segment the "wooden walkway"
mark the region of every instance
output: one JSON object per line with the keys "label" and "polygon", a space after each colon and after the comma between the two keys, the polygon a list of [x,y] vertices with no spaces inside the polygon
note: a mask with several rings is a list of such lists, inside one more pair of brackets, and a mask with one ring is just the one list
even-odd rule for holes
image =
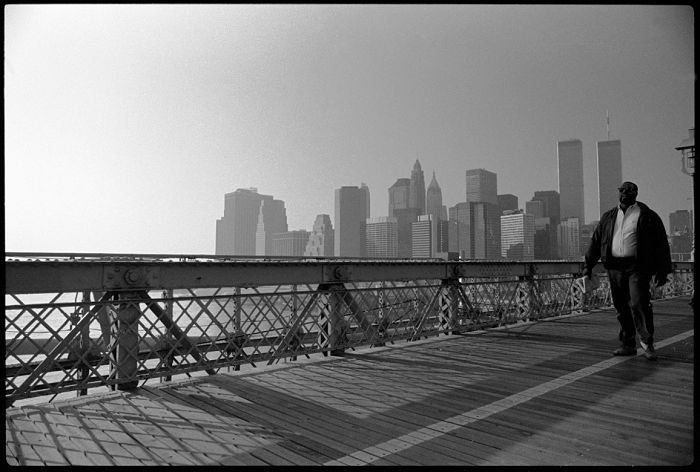
{"label": "wooden walkway", "polygon": [[6,462],[13,465],[490,465],[687,465],[694,462],[694,435],[693,314],[687,297],[654,302],[658,362],[647,361],[641,354],[635,357],[611,357],[611,351],[617,347],[617,323],[614,312],[602,311],[462,335],[449,336],[349,352],[345,357],[313,358],[235,373],[203,377],[140,388],[133,392],[113,392],[53,403],[12,408],[6,411]]}

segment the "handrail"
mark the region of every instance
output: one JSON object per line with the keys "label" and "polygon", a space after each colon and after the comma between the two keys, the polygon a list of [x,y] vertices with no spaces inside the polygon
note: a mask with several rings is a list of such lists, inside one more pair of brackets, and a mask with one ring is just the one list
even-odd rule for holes
{"label": "handrail", "polygon": [[[76,391],[80,394],[96,387],[131,389],[143,382],[201,371],[212,374],[223,368],[237,368],[243,364],[270,363],[311,353],[338,354],[357,346],[412,340],[423,337],[459,333],[483,327],[560,315],[611,304],[605,274],[601,274],[602,287],[586,295],[579,280],[583,267],[582,261],[475,261],[335,259],[290,259],[241,258],[232,261],[232,256],[148,255],[7,253],[6,257],[5,328],[6,360],[6,406],[20,399]],[[656,296],[676,296],[693,291],[693,263],[676,262],[671,280]]]}

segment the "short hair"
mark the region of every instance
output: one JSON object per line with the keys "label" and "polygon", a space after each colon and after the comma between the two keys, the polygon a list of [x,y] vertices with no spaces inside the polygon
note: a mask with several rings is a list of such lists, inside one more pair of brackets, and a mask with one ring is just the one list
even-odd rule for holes
{"label": "short hair", "polygon": [[632,182],[628,181],[626,181],[622,183],[618,189],[620,191],[624,189],[631,188],[634,192],[638,193],[638,188],[636,184]]}

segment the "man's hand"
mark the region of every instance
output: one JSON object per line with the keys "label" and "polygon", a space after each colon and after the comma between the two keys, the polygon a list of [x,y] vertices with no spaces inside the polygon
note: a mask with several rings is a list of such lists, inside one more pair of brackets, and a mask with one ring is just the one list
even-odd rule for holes
{"label": "man's hand", "polygon": [[660,287],[664,285],[668,282],[667,275],[662,273],[660,273],[655,275],[654,280],[655,278],[655,283],[657,287]]}

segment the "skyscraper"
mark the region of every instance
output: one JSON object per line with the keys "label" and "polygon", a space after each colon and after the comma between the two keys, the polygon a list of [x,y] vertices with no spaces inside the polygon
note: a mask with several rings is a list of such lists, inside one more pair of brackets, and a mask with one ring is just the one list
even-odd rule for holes
{"label": "skyscraper", "polygon": [[419,209],[418,214],[420,215],[425,214],[426,206],[426,200],[425,202],[426,194],[424,175],[419,161],[417,158],[412,170],[410,180],[410,192],[409,207]]}
{"label": "skyscraper", "polygon": [[583,171],[583,162],[582,141],[576,140],[559,141],[557,145],[558,167],[558,180],[560,199],[560,216],[562,219],[572,217],[578,218],[580,224],[584,224],[584,194]]}
{"label": "skyscraper", "polygon": [[441,221],[447,221],[447,212],[442,203],[442,192],[434,173],[426,194],[426,213],[432,216],[432,233],[433,235],[432,240],[433,246],[432,251],[434,255],[440,252],[447,252],[448,249],[442,243],[447,240],[448,234],[442,234],[443,225],[441,225]]}
{"label": "skyscraper", "polygon": [[[260,213],[261,202],[274,200],[272,196],[259,194],[255,188],[239,189],[233,192],[225,194],[224,211],[224,216],[216,221],[216,239],[215,254],[220,255],[256,255],[256,235],[258,227],[258,220]],[[278,204],[271,204],[271,206],[279,208]]]}
{"label": "skyscraper", "polygon": [[468,169],[466,173],[467,181],[467,202],[483,202],[490,203],[494,205],[498,205],[498,196],[497,187],[498,189],[496,174],[485,169]]}
{"label": "skyscraper", "polygon": [[525,212],[532,215],[536,218],[544,218],[544,202],[537,200],[526,201]]}
{"label": "skyscraper", "polygon": [[498,205],[497,185],[497,174],[483,169],[471,169],[466,171],[466,202],[486,202],[494,205]]}
{"label": "skyscraper", "polygon": [[261,256],[272,255],[272,234],[284,232],[288,231],[287,219],[285,206],[283,201],[269,198],[265,198],[261,201],[256,234],[256,254]]}
{"label": "skyscraper", "polygon": [[442,191],[435,177],[435,172],[433,172],[432,178],[427,190],[426,197],[426,214],[431,214],[437,219],[445,219],[443,216]]}
{"label": "skyscraper", "polygon": [[460,258],[465,259],[472,258],[471,241],[472,236],[471,227],[471,203],[467,202],[461,202],[449,208],[449,236],[448,238],[449,252],[458,254]]}
{"label": "skyscraper", "polygon": [[534,258],[540,260],[548,260],[556,258],[554,254],[558,254],[558,248],[553,247],[552,242],[552,234],[556,235],[556,228],[552,228],[550,217],[535,218],[534,251]]}
{"label": "skyscraper", "polygon": [[542,202],[543,216],[551,219],[552,224],[557,225],[559,224],[561,218],[560,211],[560,196],[558,192],[554,190],[548,190],[546,191],[535,191],[532,201],[538,201]]}
{"label": "skyscraper", "polygon": [[619,203],[618,199],[619,195],[617,190],[623,180],[622,173],[621,144],[621,140],[609,140],[597,142],[597,161],[598,183],[599,207],[599,218],[606,211],[614,207]]}
{"label": "skyscraper", "polygon": [[485,202],[470,202],[471,248],[471,258],[478,259],[494,260],[501,258],[501,231],[500,218],[501,214],[499,205]]}
{"label": "skyscraper", "polygon": [[407,178],[399,178],[388,190],[388,201],[389,205],[388,210],[388,216],[391,217],[395,216],[394,211],[398,209],[403,209],[410,208],[410,196],[411,180]]}
{"label": "skyscraper", "polygon": [[367,256],[374,258],[393,258],[397,257],[398,251],[397,222],[396,218],[392,217],[377,217],[375,218],[368,218],[366,221],[367,228],[366,235]]}
{"label": "skyscraper", "polygon": [[336,257],[366,257],[366,220],[370,217],[369,210],[369,189],[363,183],[361,187],[344,186],[335,190],[335,219],[334,223],[335,233],[334,249]]}
{"label": "skyscraper", "polygon": [[559,225],[558,228],[559,254],[562,259],[571,260],[580,260],[581,255],[580,246],[580,222],[578,218],[571,217],[563,219]]}
{"label": "skyscraper", "polygon": [[534,215],[525,213],[521,211],[500,216],[501,226],[501,253],[502,257],[513,260],[534,260],[534,252],[535,220]]}
{"label": "skyscraper", "polygon": [[402,209],[394,209],[393,216],[397,221],[398,254],[396,255],[401,258],[412,258],[412,231],[411,227],[412,223],[418,220],[419,214],[419,210],[414,208],[406,208]]}
{"label": "skyscraper", "polygon": [[422,215],[418,217],[418,221],[412,223],[412,258],[431,258],[435,255],[432,249],[433,247],[433,230],[432,215]]}
{"label": "skyscraper", "polygon": [[511,194],[502,194],[497,196],[498,204],[502,212],[512,210],[518,210],[518,196]]}
{"label": "skyscraper", "polygon": [[466,171],[466,198],[470,206],[470,247],[471,252],[470,257],[476,259],[499,259],[501,255],[501,238],[500,234],[501,228],[500,221],[501,211],[498,204],[497,183],[497,174],[483,169],[471,169]]}
{"label": "skyscraper", "polygon": [[334,230],[331,221],[330,216],[326,214],[319,214],[316,218],[304,252],[304,256],[329,257],[334,256]]}
{"label": "skyscraper", "polygon": [[[558,231],[558,227],[561,220],[560,213],[560,195],[556,190],[535,191],[531,202],[541,202],[542,213],[540,217],[536,213],[536,232],[540,232],[537,236],[538,240],[538,250],[535,258],[555,259],[559,257]],[[548,249],[542,252],[545,237],[540,231],[546,232],[546,237],[548,241]],[[550,222],[539,221],[538,223],[539,218],[548,218]],[[526,212],[532,213],[530,210]]]}

